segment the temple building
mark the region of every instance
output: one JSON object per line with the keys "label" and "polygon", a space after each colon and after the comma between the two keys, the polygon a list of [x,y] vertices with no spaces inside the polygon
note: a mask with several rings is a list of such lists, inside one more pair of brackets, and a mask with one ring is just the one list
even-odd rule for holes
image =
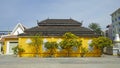
{"label": "temple building", "polygon": [[19,46],[25,50],[25,52],[21,55],[24,56],[34,56],[33,49],[29,44],[31,41],[32,43],[31,37],[35,35],[36,33],[40,33],[42,34],[42,38],[43,42],[40,53],[43,53],[47,50],[44,47],[44,43],[48,41],[54,41],[59,42],[63,39],[62,37],[66,32],[70,32],[78,36],[81,41],[82,39],[82,46],[83,46],[89,49],[89,44],[93,38],[95,38],[99,36],[101,36],[97,34],[93,31],[88,28],[82,26],[82,23],[72,19],[47,19],[39,22],[37,22],[38,25],[36,26],[25,30],[24,33],[18,35],[19,39]]}

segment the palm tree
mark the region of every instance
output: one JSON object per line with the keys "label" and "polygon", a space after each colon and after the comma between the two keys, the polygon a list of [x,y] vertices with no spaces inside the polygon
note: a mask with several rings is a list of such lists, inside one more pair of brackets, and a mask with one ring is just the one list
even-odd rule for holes
{"label": "palm tree", "polygon": [[57,47],[58,49],[58,45],[57,42],[46,42],[45,44],[45,48],[47,48],[50,52],[50,56],[54,55],[54,52],[55,54]]}
{"label": "palm tree", "polygon": [[69,58],[70,54],[70,50],[71,51],[73,47],[77,47],[77,48],[82,45],[81,42],[83,41],[78,41],[78,39],[77,41],[78,37],[70,32],[68,32],[63,35],[64,38],[59,44],[61,48],[66,50],[67,51],[67,55]]}
{"label": "palm tree", "polygon": [[37,33],[37,34],[34,35],[36,36],[32,36],[31,41],[32,42],[28,44],[31,45],[35,47],[36,54],[36,58],[39,54],[40,48],[43,42],[42,39],[41,33]]}

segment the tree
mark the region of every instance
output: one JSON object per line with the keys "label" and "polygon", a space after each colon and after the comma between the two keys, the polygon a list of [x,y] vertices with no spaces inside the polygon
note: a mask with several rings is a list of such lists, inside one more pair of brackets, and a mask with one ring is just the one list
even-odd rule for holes
{"label": "tree", "polygon": [[61,48],[66,50],[67,52],[67,56],[70,56],[70,51],[71,51],[73,47],[77,47],[77,48],[81,46],[82,45],[81,42],[83,41],[79,40],[81,41],[77,40],[79,38],[77,36],[69,32],[65,33],[63,36],[64,38],[59,44]]}
{"label": "tree", "polygon": [[90,23],[88,27],[96,33],[99,34],[103,33],[102,32],[102,31],[99,24],[95,23],[91,23],[91,25]]}
{"label": "tree", "polygon": [[45,45],[45,49],[46,47],[49,51],[50,49],[50,56],[51,56],[55,53],[57,48],[58,48],[58,43],[56,42],[46,42]]}
{"label": "tree", "polygon": [[95,48],[101,49],[102,53],[103,52],[103,48],[106,47],[111,46],[112,42],[113,41],[106,37],[97,37],[99,38],[95,38],[93,39],[91,44],[89,44],[93,47],[97,47]]}
{"label": "tree", "polygon": [[28,44],[31,45],[35,47],[36,54],[36,58],[39,54],[40,46],[41,46],[43,42],[42,39],[41,33],[37,33],[37,34],[34,35],[36,36],[32,36],[31,41],[32,42]]}

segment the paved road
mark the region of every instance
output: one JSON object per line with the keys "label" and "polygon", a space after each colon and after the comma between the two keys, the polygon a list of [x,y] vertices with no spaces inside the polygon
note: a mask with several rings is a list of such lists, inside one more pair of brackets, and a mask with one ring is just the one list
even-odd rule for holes
{"label": "paved road", "polygon": [[120,58],[119,58],[116,56],[109,56],[105,55],[104,57],[95,57],[79,58],[22,58],[11,56],[6,56],[0,55],[0,68],[120,68]]}

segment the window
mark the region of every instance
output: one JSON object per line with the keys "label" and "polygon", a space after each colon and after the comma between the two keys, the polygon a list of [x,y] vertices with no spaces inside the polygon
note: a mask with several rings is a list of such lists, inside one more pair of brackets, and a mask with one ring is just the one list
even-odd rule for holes
{"label": "window", "polygon": [[114,29],[114,24],[113,27]]}
{"label": "window", "polygon": [[120,16],[119,15],[118,20],[120,20]]}
{"label": "window", "polygon": [[114,30],[113,33],[115,33]]}
{"label": "window", "polygon": [[112,20],[112,23],[114,23],[114,20]]}
{"label": "window", "polygon": [[117,18],[115,18],[115,21],[117,21]]}

